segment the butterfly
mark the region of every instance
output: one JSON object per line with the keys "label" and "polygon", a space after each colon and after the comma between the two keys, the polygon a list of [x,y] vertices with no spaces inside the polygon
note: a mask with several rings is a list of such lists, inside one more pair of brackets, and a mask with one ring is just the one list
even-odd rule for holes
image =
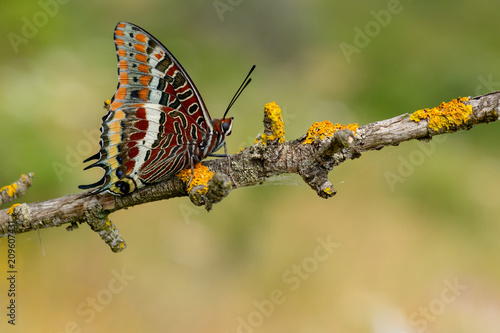
{"label": "butterfly", "polygon": [[125,22],[119,22],[114,31],[114,40],[118,62],[119,82],[114,96],[104,104],[108,111],[102,120],[99,152],[83,161],[98,160],[84,169],[99,167],[104,170],[104,176],[98,181],[92,184],[79,186],[80,189],[96,188],[88,195],[108,191],[116,195],[126,195],[149,184],[160,182],[174,175],[183,169],[190,168],[208,156],[228,156],[214,153],[225,145],[225,138],[231,134],[233,118],[226,118],[226,114],[250,81],[249,76],[255,67],[254,65],[230,103],[222,119],[212,119],[198,90],[185,70],[168,49],[149,33],[136,25]]}

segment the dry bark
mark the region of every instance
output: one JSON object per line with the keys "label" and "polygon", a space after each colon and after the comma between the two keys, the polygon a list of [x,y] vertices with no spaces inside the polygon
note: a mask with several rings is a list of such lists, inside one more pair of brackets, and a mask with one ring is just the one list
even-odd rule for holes
{"label": "dry bark", "polygon": [[[428,120],[414,121],[406,114],[361,126],[355,134],[348,130],[341,130],[323,140],[317,140],[310,144],[304,144],[305,135],[295,140],[279,143],[277,139],[266,144],[258,143],[226,158],[206,161],[202,163],[217,174],[209,181],[207,193],[201,193],[200,187],[194,187],[188,194],[184,183],[178,177],[173,177],[163,182],[143,188],[129,195],[121,197],[106,193],[89,196],[82,194],[74,194],[41,202],[16,205],[0,211],[0,238],[9,234],[16,234],[43,228],[54,227],[70,224],[67,230],[72,230],[80,223],[88,223],[115,252],[125,249],[125,243],[108,217],[114,211],[149,202],[188,195],[195,205],[204,205],[209,210],[232,190],[241,187],[263,183],[270,177],[286,173],[297,173],[321,198],[328,198],[335,195],[336,191],[328,179],[328,173],[336,166],[346,160],[360,157],[363,151],[376,150],[414,139],[428,141],[434,136],[471,128],[475,125],[499,120],[500,108],[500,91],[485,95],[476,97],[463,103],[472,106],[472,114],[462,125],[434,130],[428,127]],[[230,176],[226,175],[229,166]]]}

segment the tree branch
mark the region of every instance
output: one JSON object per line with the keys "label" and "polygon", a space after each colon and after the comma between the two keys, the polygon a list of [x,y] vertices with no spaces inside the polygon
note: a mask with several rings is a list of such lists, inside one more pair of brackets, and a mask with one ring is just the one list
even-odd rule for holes
{"label": "tree branch", "polygon": [[361,126],[353,125],[343,126],[333,125],[329,122],[315,123],[304,136],[292,141],[285,141],[281,111],[275,103],[266,104],[264,121],[265,127],[264,134],[260,135],[254,144],[227,158],[206,161],[202,163],[216,174],[207,182],[198,182],[187,191],[186,182],[177,177],[173,177],[163,182],[143,188],[129,195],[121,197],[107,193],[85,196],[86,193],[66,196],[41,202],[26,204],[16,204],[8,209],[0,210],[0,237],[44,228],[55,227],[69,224],[68,231],[78,227],[78,223],[88,223],[115,252],[119,252],[126,247],[117,230],[108,217],[114,211],[149,202],[188,195],[195,205],[204,205],[209,211],[214,204],[222,200],[232,189],[260,184],[270,177],[286,173],[297,173],[321,198],[329,198],[337,193],[328,179],[328,174],[333,168],[346,160],[360,157],[362,152],[370,150],[378,150],[384,147],[415,139],[429,141],[433,136],[471,128],[475,125],[499,120],[500,108],[500,91],[470,99],[458,99],[431,109],[426,109]]}
{"label": "tree branch", "polygon": [[7,203],[12,201],[24,195],[30,186],[31,186],[34,175],[32,172],[27,175],[22,174],[19,180],[9,185],[0,188],[0,204]]}

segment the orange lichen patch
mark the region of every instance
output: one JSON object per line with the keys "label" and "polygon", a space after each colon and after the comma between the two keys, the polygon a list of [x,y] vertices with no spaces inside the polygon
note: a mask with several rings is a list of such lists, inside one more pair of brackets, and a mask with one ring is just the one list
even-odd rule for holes
{"label": "orange lichen patch", "polygon": [[342,125],[337,123],[334,125],[329,121],[325,121],[321,122],[316,122],[309,128],[307,132],[307,136],[302,145],[313,143],[316,139],[323,140],[328,137],[332,137],[336,131],[341,130],[347,129],[351,130],[355,135],[359,127],[360,126],[356,123],[346,125]]}
{"label": "orange lichen patch", "polygon": [[14,210],[16,206],[21,206],[19,205],[21,204],[17,203],[15,204],[14,204],[8,209],[7,214],[12,216],[14,212]]}
{"label": "orange lichen patch", "polygon": [[266,145],[268,141],[273,141],[278,140],[279,144],[285,142],[285,136],[284,125],[281,108],[274,102],[266,104],[264,108],[265,116],[265,122],[270,120],[270,122],[266,128],[269,128],[272,133],[268,134],[264,133],[260,137],[256,139],[254,143],[260,142],[265,145]]}
{"label": "orange lichen patch", "polygon": [[17,190],[18,186],[16,183],[12,183],[14,184],[7,185],[0,188],[0,192],[2,192],[6,191],[8,196],[11,197],[13,197],[15,194]]}
{"label": "orange lichen patch", "polygon": [[450,129],[461,125],[468,120],[473,110],[472,105],[466,105],[462,102],[470,100],[466,97],[461,97],[448,102],[442,102],[438,107],[422,109],[414,112],[409,118],[417,123],[424,119],[429,119],[428,127],[436,131],[442,128]]}
{"label": "orange lichen patch", "polygon": [[[199,185],[204,185],[203,189],[198,192],[202,193],[206,193],[208,190],[208,181],[212,178],[214,174],[209,168],[205,166],[200,163],[194,166],[193,175],[190,168],[182,170],[176,174],[177,177],[187,184],[191,181],[187,190],[188,194],[192,188]],[[190,179],[192,175],[192,180]]]}

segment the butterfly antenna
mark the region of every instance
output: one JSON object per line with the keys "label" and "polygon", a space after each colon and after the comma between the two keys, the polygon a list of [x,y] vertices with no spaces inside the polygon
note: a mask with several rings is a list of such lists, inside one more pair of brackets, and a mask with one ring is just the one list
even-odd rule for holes
{"label": "butterfly antenna", "polygon": [[253,65],[249,72],[233,97],[230,102],[223,116],[223,120],[225,118],[228,112],[231,108],[235,102],[239,97],[243,91],[248,85],[251,81],[251,78],[249,78],[251,74],[254,70],[256,66],[257,65]]}

